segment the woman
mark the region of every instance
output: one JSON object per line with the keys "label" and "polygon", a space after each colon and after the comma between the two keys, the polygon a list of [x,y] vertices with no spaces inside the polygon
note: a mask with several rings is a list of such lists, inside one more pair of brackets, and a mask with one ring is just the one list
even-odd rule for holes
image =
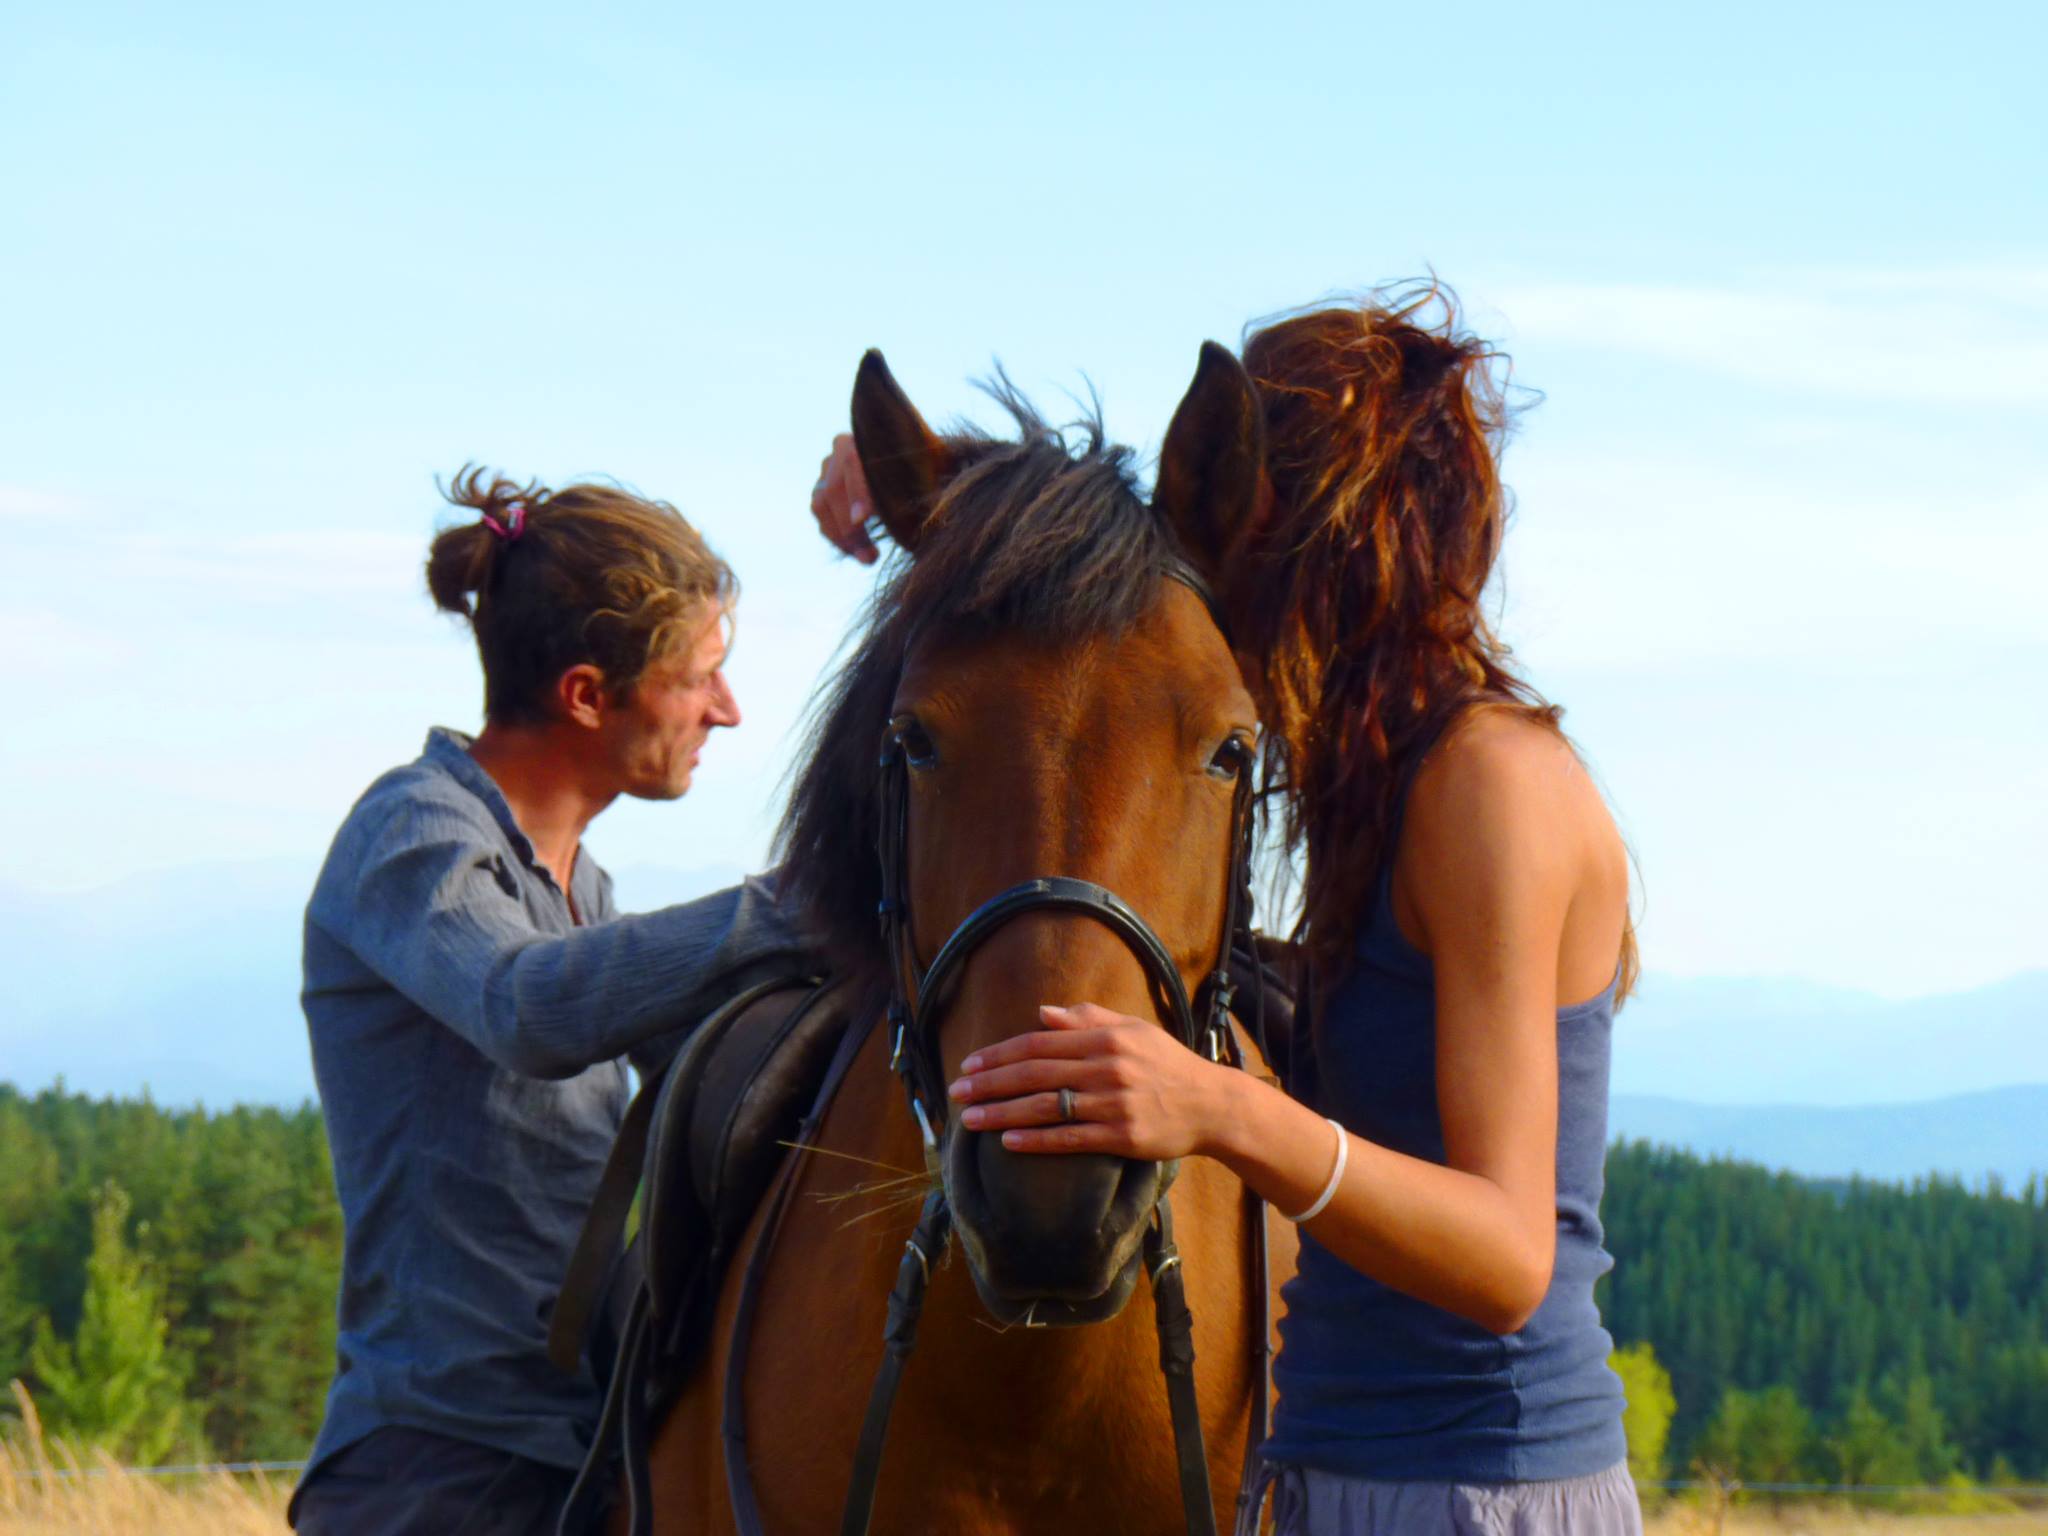
{"label": "woman", "polygon": [[[1286,1093],[1192,1054],[1155,1025],[1082,1002],[1040,1008],[1044,1027],[969,1056],[951,1090],[964,1124],[1021,1151],[1217,1157],[1302,1229],[1301,1271],[1286,1289],[1276,1417],[1260,1476],[1281,1533],[1639,1533],[1621,1426],[1622,1397],[1592,1294],[1609,1265],[1599,1224],[1611,1016],[1634,971],[1625,849],[1598,790],[1480,612],[1506,517],[1495,457],[1506,423],[1493,352],[1459,329],[1449,301],[1431,324],[1435,290],[1404,302],[1318,307],[1255,330],[1243,354],[1264,410],[1271,495],[1229,559],[1221,591],[1265,725],[1266,782],[1283,800],[1290,846],[1305,855],[1303,939],[1315,1000]],[[857,459],[840,445],[814,497],[814,513],[840,546],[868,559]]]}
{"label": "woman", "polygon": [[345,1225],[336,1378],[291,1518],[300,1533],[551,1533],[598,1416],[593,1374],[563,1375],[545,1357],[549,1310],[628,1100],[627,1053],[641,1060],[761,967],[785,964],[797,941],[760,881],[655,914],[619,917],[608,878],[581,847],[584,830],[619,794],[664,801],[684,795],[709,733],[740,721],[723,669],[735,598],[734,576],[673,508],[600,483],[550,490],[472,471],[456,478],[447,498],[470,515],[435,538],[425,574],[435,603],[473,628],[484,677],[484,728],[474,738],[436,728],[419,759],[378,778],[345,818],[306,912],[303,1001]]}

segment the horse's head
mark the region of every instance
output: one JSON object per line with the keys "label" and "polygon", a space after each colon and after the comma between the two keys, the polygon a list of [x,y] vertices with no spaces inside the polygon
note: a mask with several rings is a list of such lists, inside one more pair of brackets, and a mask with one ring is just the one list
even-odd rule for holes
{"label": "horse's head", "polygon": [[[1257,721],[1228,643],[1201,595],[1168,573],[1178,559],[1213,581],[1250,514],[1259,472],[1259,418],[1247,379],[1227,351],[1211,346],[1167,436],[1153,508],[1134,489],[1127,452],[1092,438],[1077,452],[1004,389],[1021,441],[934,435],[873,352],[862,363],[852,406],[856,437],[881,522],[909,557],[878,596],[875,618],[830,702],[783,831],[791,876],[847,962],[886,988],[873,915],[883,896],[876,847],[900,836],[910,969],[921,972],[967,916],[994,895],[1039,877],[1066,876],[1111,890],[1152,927],[1191,996],[1218,962],[1230,875],[1233,810]],[[948,1121],[934,1158],[983,1301],[1000,1320],[1085,1321],[1114,1314],[1131,1294],[1144,1228],[1174,1169],[1095,1155],[1023,1155]],[[1033,907],[989,930],[934,1002],[931,1062],[938,1094],[971,1050],[1038,1026],[1039,1003],[1089,1001],[1169,1025],[1163,997],[1126,939],[1082,913]],[[900,832],[882,806],[888,793],[900,796]],[[875,767],[886,732],[898,766]]]}

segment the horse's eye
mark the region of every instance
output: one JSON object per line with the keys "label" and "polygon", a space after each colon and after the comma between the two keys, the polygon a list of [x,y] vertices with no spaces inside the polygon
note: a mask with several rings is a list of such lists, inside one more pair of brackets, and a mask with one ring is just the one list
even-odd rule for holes
{"label": "horse's eye", "polygon": [[926,731],[915,719],[908,719],[897,726],[895,735],[902,746],[907,764],[913,769],[926,770],[936,766],[938,759],[937,749]]}
{"label": "horse's eye", "polygon": [[1251,757],[1251,747],[1242,737],[1233,735],[1219,745],[1208,766],[1208,772],[1216,777],[1233,781],[1249,768]]}

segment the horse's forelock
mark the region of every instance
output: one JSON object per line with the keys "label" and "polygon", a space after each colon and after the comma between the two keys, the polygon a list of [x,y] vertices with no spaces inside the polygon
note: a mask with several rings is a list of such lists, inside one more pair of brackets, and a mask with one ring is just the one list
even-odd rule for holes
{"label": "horse's forelock", "polygon": [[1158,599],[1158,577],[1171,543],[1137,488],[1131,450],[1105,442],[1098,415],[1083,419],[1077,444],[1045,422],[1004,377],[987,390],[1016,419],[1018,440],[996,440],[968,431],[948,438],[962,466],[930,514],[915,561],[902,557],[874,596],[847,661],[817,701],[776,843],[787,890],[803,911],[836,970],[879,988],[885,968],[877,940],[879,751],[882,733],[910,645],[943,635],[1012,633],[1041,642],[1120,633],[1139,620]]}

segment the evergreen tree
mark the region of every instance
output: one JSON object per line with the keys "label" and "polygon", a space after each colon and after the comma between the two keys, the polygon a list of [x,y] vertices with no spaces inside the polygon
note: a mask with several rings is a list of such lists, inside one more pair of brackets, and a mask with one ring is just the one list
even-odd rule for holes
{"label": "evergreen tree", "polygon": [[40,1388],[39,1400],[47,1425],[60,1436],[104,1448],[116,1456],[151,1465],[169,1451],[181,1432],[183,1373],[166,1345],[168,1323],[160,1307],[157,1290],[127,1247],[125,1228],[131,1202],[119,1186],[109,1181],[92,1203],[92,1237],[80,1323],[71,1342],[59,1342],[47,1316],[39,1319],[30,1353],[30,1367]]}
{"label": "evergreen tree", "polygon": [[[1940,1481],[1952,1470],[1980,1476],[2001,1456],[2024,1478],[2048,1478],[2048,1190],[2036,1179],[2018,1193],[1974,1192],[1943,1178],[1903,1187],[1857,1181],[1813,1181],[1637,1144],[1621,1144],[1610,1151],[1603,1216],[1617,1265],[1600,1290],[1603,1315],[1617,1343],[1651,1342],[1672,1380],[1677,1406],[1670,1432],[1670,1464],[1689,1465],[1730,1389],[1753,1394],[1783,1386],[1815,1416],[1821,1439],[1876,1453],[1881,1439],[1867,1415],[1877,1413],[1923,1478]],[[1835,1475],[1833,1451],[1816,1451],[1811,1462],[1815,1475]]]}
{"label": "evergreen tree", "polygon": [[1826,1446],[1839,1483],[1862,1487],[1911,1485],[1918,1481],[1919,1472],[1913,1449],[1899,1430],[1859,1389],[1851,1395],[1835,1432],[1827,1438]]}
{"label": "evergreen tree", "polygon": [[1699,1460],[1725,1477],[1733,1477],[1750,1484],[1777,1484],[1803,1481],[1809,1472],[1814,1430],[1811,1415],[1790,1388],[1777,1386],[1753,1393],[1731,1388],[1725,1393],[1715,1417],[1700,1441]]}
{"label": "evergreen tree", "polygon": [[1948,1435],[1944,1418],[1935,1401],[1932,1383],[1925,1374],[1915,1372],[1902,1382],[1897,1377],[1887,1381],[1885,1395],[1899,1439],[1914,1469],[1913,1480],[1928,1484],[1942,1484],[1960,1470],[1960,1455]]}

